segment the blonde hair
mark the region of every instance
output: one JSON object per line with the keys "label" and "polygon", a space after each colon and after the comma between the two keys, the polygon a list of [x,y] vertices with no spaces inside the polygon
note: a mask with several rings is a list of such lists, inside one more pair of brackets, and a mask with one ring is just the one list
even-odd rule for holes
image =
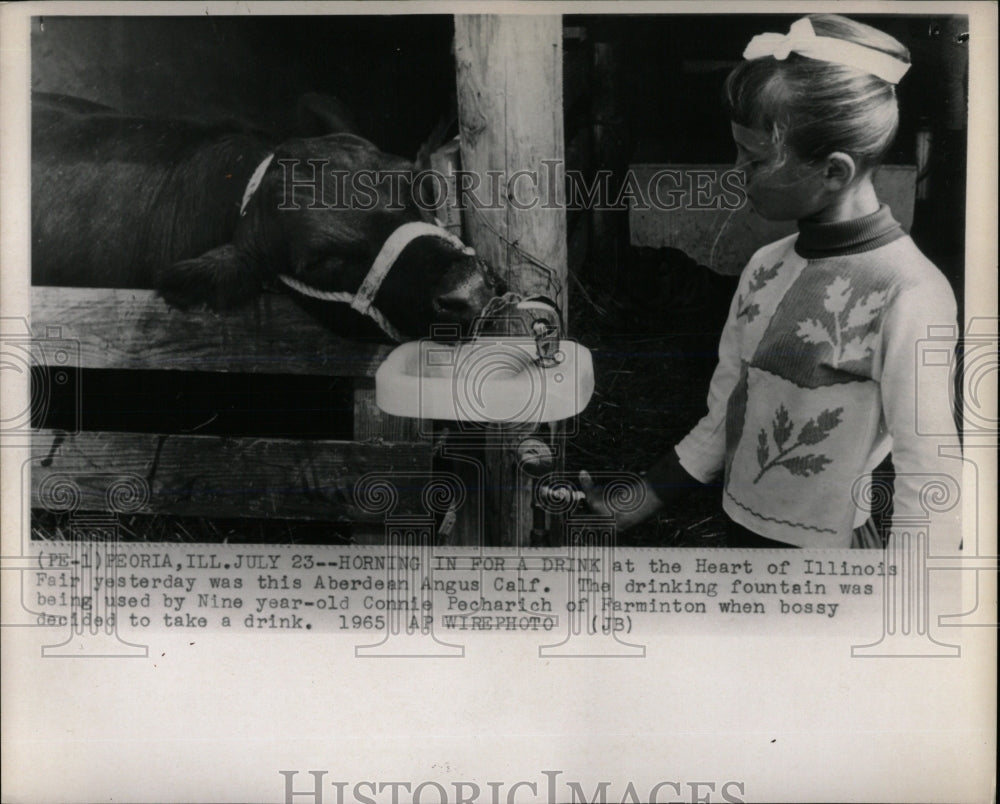
{"label": "blonde hair", "polygon": [[[809,162],[820,159],[835,151],[849,153],[863,170],[878,166],[892,142],[898,127],[898,106],[894,86],[886,81],[856,68],[808,58],[793,52],[784,61],[769,57],[743,61],[731,72],[725,82],[725,103],[732,122],[770,134],[777,146],[791,148],[798,157]],[[838,38],[886,53],[904,62],[910,62],[909,50],[891,36],[862,23],[832,14],[807,15],[817,36]]]}

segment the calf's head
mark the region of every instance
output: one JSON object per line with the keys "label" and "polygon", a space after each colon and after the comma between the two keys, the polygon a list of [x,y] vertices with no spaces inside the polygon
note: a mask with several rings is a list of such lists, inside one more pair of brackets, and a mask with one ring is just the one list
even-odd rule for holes
{"label": "calf's head", "polygon": [[[233,241],[196,258],[174,264],[159,277],[159,290],[169,302],[182,306],[205,303],[218,310],[241,305],[255,297],[269,280],[282,274],[318,291],[356,293],[389,236],[403,224],[421,220],[410,185],[414,167],[403,159],[386,154],[359,136],[342,133],[315,138],[291,140],[279,146],[236,221]],[[426,336],[434,323],[458,324],[465,332],[487,302],[505,289],[489,267],[451,242],[432,236],[421,236],[404,247],[378,287],[373,304],[395,329],[408,337]],[[349,321],[357,315],[345,303],[309,302],[313,312],[330,321]]]}

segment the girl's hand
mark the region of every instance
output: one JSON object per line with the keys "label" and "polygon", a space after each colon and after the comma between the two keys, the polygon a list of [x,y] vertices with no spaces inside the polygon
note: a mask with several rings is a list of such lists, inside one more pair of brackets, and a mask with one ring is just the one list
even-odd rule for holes
{"label": "girl's hand", "polygon": [[618,530],[624,531],[646,519],[662,507],[662,502],[650,486],[644,481],[640,481],[640,485],[634,489],[635,499],[640,500],[636,506],[630,506],[628,512],[617,512],[611,509],[607,504],[603,487],[596,485],[587,471],[582,470],[579,474],[579,483],[585,495],[589,507],[594,513],[604,516],[614,518]]}
{"label": "girl's hand", "polygon": [[603,516],[612,516],[613,514],[607,506],[604,501],[603,487],[596,486],[588,472],[582,469],[579,474],[579,483],[586,497],[587,504],[591,511]]}

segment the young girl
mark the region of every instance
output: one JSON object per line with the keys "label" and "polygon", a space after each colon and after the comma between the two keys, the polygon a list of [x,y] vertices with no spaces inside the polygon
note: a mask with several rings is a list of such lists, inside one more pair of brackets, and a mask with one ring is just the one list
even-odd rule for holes
{"label": "young girl", "polygon": [[[709,389],[708,413],[645,478],[645,500],[636,512],[619,516],[619,528],[626,528],[673,501],[687,488],[723,476],[723,508],[730,521],[732,546],[844,548],[879,543],[857,485],[891,452],[896,474],[892,521],[928,520],[920,495],[930,476],[950,469],[937,453],[939,444],[957,444],[948,387],[920,383],[917,344],[932,327],[955,327],[956,305],[949,283],[917,248],[876,195],[871,178],[897,132],[898,116],[895,86],[909,68],[909,51],[893,38],[870,27],[836,15],[814,14],[795,22],[787,35],[765,34],[753,38],[724,87],[749,202],[764,219],[799,221],[798,233],[759,249],[744,270],[721,338],[718,364]],[[950,520],[931,529],[932,550],[958,547],[959,531]],[[579,476],[592,508],[607,512],[588,474]],[[923,432],[918,434],[916,411],[919,406]]]}

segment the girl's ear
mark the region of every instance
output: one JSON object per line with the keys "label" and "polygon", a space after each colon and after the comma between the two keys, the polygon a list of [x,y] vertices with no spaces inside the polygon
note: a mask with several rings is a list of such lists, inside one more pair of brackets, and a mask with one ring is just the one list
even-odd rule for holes
{"label": "girl's ear", "polygon": [[850,155],[843,152],[833,152],[825,158],[823,179],[828,190],[838,191],[849,185],[858,174],[858,167],[855,161]]}

